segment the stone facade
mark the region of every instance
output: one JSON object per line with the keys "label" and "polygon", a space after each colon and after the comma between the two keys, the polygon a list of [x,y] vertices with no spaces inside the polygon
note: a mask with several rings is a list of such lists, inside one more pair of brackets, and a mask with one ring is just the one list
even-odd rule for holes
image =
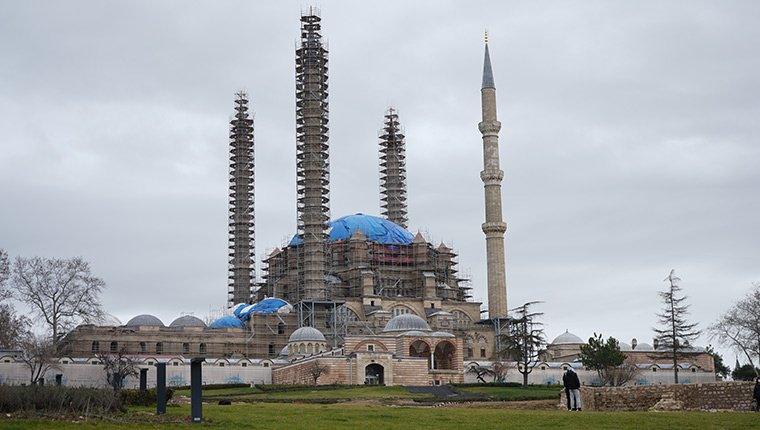
{"label": "stone facade", "polygon": [[[726,410],[739,411],[750,411],[753,401],[752,397],[754,382],[724,382],[674,385],[658,385],[623,387],[603,387],[599,388],[581,387],[582,404],[584,410],[609,411],[687,410],[694,411]],[[566,404],[563,391],[560,402],[560,407]]]}

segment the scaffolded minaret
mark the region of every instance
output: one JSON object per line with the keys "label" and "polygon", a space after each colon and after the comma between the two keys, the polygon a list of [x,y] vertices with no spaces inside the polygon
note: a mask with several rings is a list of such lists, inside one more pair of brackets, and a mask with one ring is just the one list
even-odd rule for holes
{"label": "scaffolded minaret", "polygon": [[407,227],[408,218],[407,211],[405,151],[404,135],[401,131],[396,110],[390,107],[385,116],[385,124],[380,136],[379,148],[380,156],[380,178],[382,215],[391,221],[405,228]]}
{"label": "scaffolded minaret", "polygon": [[297,197],[299,249],[299,283],[297,295],[299,299],[312,300],[326,298],[325,283],[325,251],[324,244],[329,216],[329,165],[328,122],[328,82],[327,51],[322,43],[321,32],[321,18],[311,8],[308,13],[301,16],[301,34],[300,45],[296,50],[296,102],[297,160]]}
{"label": "scaffolded minaret", "polygon": [[478,126],[483,138],[484,169],[480,174],[485,190],[485,222],[481,225],[486,237],[487,262],[488,310],[490,319],[497,320],[507,317],[507,295],[504,244],[504,236],[506,229],[506,224],[502,218],[501,185],[504,173],[500,168],[499,158],[498,135],[502,124],[497,120],[496,93],[488,46],[488,38],[486,32],[485,41],[485,53],[481,93],[482,109],[482,120]]}
{"label": "scaffolded minaret", "polygon": [[230,305],[237,303],[246,303],[251,300],[255,278],[255,243],[254,230],[255,226],[254,205],[254,156],[253,121],[248,114],[248,98],[245,92],[241,91],[236,93],[235,106],[235,116],[230,122],[230,153],[229,232],[229,282],[228,301]]}

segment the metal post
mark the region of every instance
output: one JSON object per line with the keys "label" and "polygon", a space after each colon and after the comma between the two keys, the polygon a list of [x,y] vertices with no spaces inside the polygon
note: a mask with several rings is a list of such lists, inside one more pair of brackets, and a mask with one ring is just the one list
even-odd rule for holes
{"label": "metal post", "polygon": [[157,374],[156,385],[157,407],[157,415],[164,414],[166,413],[166,404],[167,400],[166,395],[166,363],[156,363],[156,368]]}
{"label": "metal post", "polygon": [[141,368],[140,371],[140,376],[139,389],[140,393],[145,393],[147,390],[147,378],[148,368]]}
{"label": "metal post", "polygon": [[191,419],[193,423],[200,423],[202,420],[202,363],[206,360],[203,358],[193,358],[191,361]]}

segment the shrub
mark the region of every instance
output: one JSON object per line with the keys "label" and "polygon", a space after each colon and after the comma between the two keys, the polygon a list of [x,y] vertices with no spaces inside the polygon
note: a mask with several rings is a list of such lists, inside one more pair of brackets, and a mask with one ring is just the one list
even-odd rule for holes
{"label": "shrub", "polygon": [[[125,406],[147,406],[156,405],[157,399],[157,390],[154,388],[142,392],[136,389],[121,389],[119,395]],[[167,387],[166,392],[167,392],[166,397],[167,403],[173,397],[174,389]]]}
{"label": "shrub", "polygon": [[17,412],[43,412],[61,414],[70,413],[84,415],[95,414],[106,414],[118,412],[124,409],[122,400],[111,389],[75,388],[56,386],[8,386],[2,385],[0,389],[0,412],[8,413]]}

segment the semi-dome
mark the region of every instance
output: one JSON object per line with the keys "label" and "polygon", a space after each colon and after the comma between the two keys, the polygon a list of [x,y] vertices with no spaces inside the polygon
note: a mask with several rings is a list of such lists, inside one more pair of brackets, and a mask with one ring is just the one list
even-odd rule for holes
{"label": "semi-dome", "polygon": [[566,330],[566,332],[560,335],[554,339],[551,343],[552,345],[569,344],[583,344],[585,343],[581,338],[574,334],[573,334]]}
{"label": "semi-dome", "polygon": [[312,327],[305,326],[297,329],[290,336],[288,342],[299,342],[310,341],[325,342],[326,340],[323,334],[318,330]]}
{"label": "semi-dome", "polygon": [[[365,236],[367,240],[383,244],[411,244],[414,239],[414,235],[402,227],[386,219],[375,216],[358,213],[357,214],[344,216],[329,222],[330,231],[328,241],[333,241],[349,240],[358,230]],[[302,241],[295,235],[289,245],[297,245]]]}
{"label": "semi-dome", "polygon": [[388,322],[382,332],[398,332],[417,331],[428,332],[432,331],[427,322],[419,316],[412,314],[402,314],[393,318]]}
{"label": "semi-dome", "polygon": [[646,343],[638,343],[635,350],[638,351],[654,351],[654,349],[650,344]]}
{"label": "semi-dome", "polygon": [[165,326],[162,321],[158,318],[152,315],[148,314],[142,314],[134,317],[127,322],[126,326],[130,327],[149,326],[154,326],[163,327]]}
{"label": "semi-dome", "polygon": [[185,315],[179,317],[173,321],[170,325],[170,327],[206,327],[206,324],[202,320],[197,317],[190,315]]}

